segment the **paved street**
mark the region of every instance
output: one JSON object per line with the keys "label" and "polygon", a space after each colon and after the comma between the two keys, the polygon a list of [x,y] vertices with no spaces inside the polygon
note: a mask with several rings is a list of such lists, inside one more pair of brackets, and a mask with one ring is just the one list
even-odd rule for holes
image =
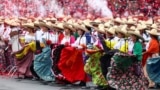
{"label": "paved street", "polygon": [[[38,81],[26,80],[20,80],[11,78],[5,77],[0,76],[0,90],[83,90],[79,88],[81,87],[72,87],[68,86],[69,88],[66,89],[67,86],[62,86],[56,84],[50,85],[44,85]],[[150,90],[160,90],[160,89],[147,89]],[[89,90],[93,90],[95,89],[91,89]]]}
{"label": "paved street", "polygon": [[[13,79],[5,77],[0,77],[0,90],[66,90],[66,89],[63,89],[67,87],[66,86],[62,86],[54,85],[50,86],[52,85],[43,85],[39,82],[38,81],[24,80],[20,80],[22,81],[15,79]],[[67,90],[79,90],[81,89],[77,87],[73,88],[74,87],[67,89]]]}

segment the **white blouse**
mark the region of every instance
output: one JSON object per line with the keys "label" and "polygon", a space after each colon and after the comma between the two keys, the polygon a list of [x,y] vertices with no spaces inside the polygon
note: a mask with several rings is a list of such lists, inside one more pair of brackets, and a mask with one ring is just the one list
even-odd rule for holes
{"label": "white blouse", "polygon": [[114,49],[116,49],[120,50],[121,46],[125,44],[125,40],[126,39],[122,38],[121,39],[120,38],[116,44],[115,43]]}
{"label": "white blouse", "polygon": [[35,36],[27,34],[25,36],[25,42],[28,43],[35,40]]}
{"label": "white blouse", "polygon": [[66,42],[70,43],[70,36],[64,36],[61,42],[61,44],[65,44]]}
{"label": "white blouse", "polygon": [[132,52],[133,51],[134,43],[132,40],[129,40],[128,43],[128,52]]}
{"label": "white blouse", "polygon": [[88,44],[86,43],[87,41],[85,36],[80,37],[82,36],[78,37],[76,41],[74,42],[75,43],[70,46],[77,47],[81,48],[81,46],[79,46],[83,44],[84,45]]}
{"label": "white blouse", "polygon": [[38,30],[37,32],[36,30],[36,38],[35,36],[36,40],[37,40],[41,42],[42,42],[42,37],[43,31],[42,30]]}

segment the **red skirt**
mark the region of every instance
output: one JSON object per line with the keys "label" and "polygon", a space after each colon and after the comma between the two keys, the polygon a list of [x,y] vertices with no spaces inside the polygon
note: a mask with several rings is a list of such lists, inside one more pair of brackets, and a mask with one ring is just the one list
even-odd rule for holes
{"label": "red skirt", "polygon": [[60,56],[60,60],[59,61],[58,66],[61,71],[62,75],[64,75],[65,79],[70,82],[73,83],[77,81],[86,81],[87,77],[84,71],[84,67],[83,56],[83,52],[82,50],[78,50],[72,47],[65,47],[62,51]]}

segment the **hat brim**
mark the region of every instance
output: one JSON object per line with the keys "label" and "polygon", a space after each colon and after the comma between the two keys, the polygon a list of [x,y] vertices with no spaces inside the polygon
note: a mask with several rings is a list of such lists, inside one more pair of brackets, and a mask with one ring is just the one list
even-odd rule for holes
{"label": "hat brim", "polygon": [[134,35],[138,37],[140,39],[144,40],[144,39],[141,35],[136,33],[133,31],[128,31],[129,36],[130,35]]}
{"label": "hat brim", "polygon": [[90,31],[85,28],[79,25],[74,25],[75,28],[78,29],[82,30],[86,32],[88,32]]}
{"label": "hat brim", "polygon": [[149,31],[145,31],[151,35],[158,36],[160,35],[159,33],[153,33]]}
{"label": "hat brim", "polygon": [[108,30],[106,30],[106,32],[111,34],[114,35],[115,35],[115,32],[112,32]]}
{"label": "hat brim", "polygon": [[123,32],[122,30],[117,30],[114,32],[125,34],[123,35],[127,36],[127,32]]}
{"label": "hat brim", "polygon": [[76,31],[71,27],[68,25],[70,24],[64,24],[63,27],[68,29],[72,31]]}
{"label": "hat brim", "polygon": [[106,34],[105,29],[104,31],[100,30],[98,29],[100,28],[94,27],[94,30],[101,33]]}
{"label": "hat brim", "polygon": [[58,30],[63,30],[64,28],[65,27],[60,27],[54,24],[53,23],[52,28],[60,29]]}
{"label": "hat brim", "polygon": [[22,25],[22,27],[25,27],[34,29],[34,26],[28,25]]}
{"label": "hat brim", "polygon": [[46,28],[51,29],[51,26],[47,25],[46,23],[40,22],[39,21],[39,26],[48,27]]}

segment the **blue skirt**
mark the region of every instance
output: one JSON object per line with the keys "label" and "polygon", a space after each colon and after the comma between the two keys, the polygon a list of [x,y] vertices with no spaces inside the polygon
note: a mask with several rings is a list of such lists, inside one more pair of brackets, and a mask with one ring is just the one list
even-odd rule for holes
{"label": "blue skirt", "polygon": [[52,62],[50,54],[51,56],[50,52],[51,54],[51,49],[49,47],[45,47],[42,51],[43,52],[37,55],[35,55],[35,57],[34,61],[35,59],[34,64],[34,69],[37,74],[42,80],[47,81],[54,81],[54,76],[52,70]]}
{"label": "blue skirt", "polygon": [[157,58],[152,58],[147,61],[147,69],[148,75],[151,80],[156,83],[160,83],[160,57],[155,57]]}

